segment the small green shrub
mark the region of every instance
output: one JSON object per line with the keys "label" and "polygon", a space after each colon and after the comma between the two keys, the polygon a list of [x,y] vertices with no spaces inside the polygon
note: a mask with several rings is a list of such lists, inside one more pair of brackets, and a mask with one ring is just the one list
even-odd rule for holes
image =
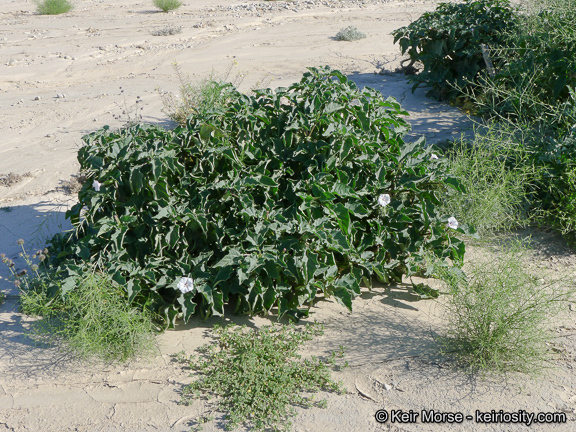
{"label": "small green shrub", "polygon": [[465,192],[448,192],[442,200],[440,208],[442,213],[454,215],[458,220],[465,220],[473,226],[481,237],[485,238],[502,231],[507,231],[530,224],[529,210],[536,186],[543,174],[542,169],[536,166],[531,152],[519,141],[519,137],[511,131],[492,125],[488,129],[476,131],[475,137],[471,142],[463,138],[453,144],[447,153],[449,168],[449,172],[461,182]]}
{"label": "small green shrub", "polygon": [[449,215],[437,214],[438,192],[447,187],[459,188],[458,182],[447,174],[444,162],[430,158],[433,148],[426,147],[423,139],[407,144],[402,139],[410,127],[402,118],[406,113],[394,99],[383,100],[381,93],[367,87],[361,91],[337,70],[311,68],[300,81],[287,88],[258,90],[254,96],[243,95],[228,84],[225,89],[229,103],[189,118],[186,126],[170,131],[143,124],[113,132],[107,127],[84,137],[85,145],[79,151],[80,168],[90,176],[78,195],[79,203],[66,213],[77,230],[72,236],[54,238],[53,244],[63,278],[80,262],[101,262],[116,281],[126,287],[130,303],[137,298],[165,316],[170,326],[181,312],[186,322],[194,312],[204,317],[223,314],[224,302],[235,304],[236,313],[263,314],[273,311],[296,319],[306,313],[319,292],[350,308],[363,283],[370,285],[374,277],[385,283],[401,280],[402,275],[413,272],[424,250],[457,263],[463,259],[464,243],[452,233],[466,233],[466,223],[447,225]]}
{"label": "small green shrub", "polygon": [[23,290],[21,294],[21,304],[23,312],[30,315],[39,315],[45,319],[36,324],[35,329],[39,332],[35,335],[41,339],[52,339],[61,340],[76,356],[87,359],[94,358],[107,362],[122,362],[140,356],[148,356],[157,352],[154,336],[156,328],[150,313],[134,308],[127,302],[125,290],[104,273],[88,273],[76,279],[77,287],[62,297],[51,298],[47,291],[37,286],[30,290]]}
{"label": "small green shrub", "polygon": [[459,89],[464,88],[475,82],[481,71],[485,70],[486,66],[481,49],[483,43],[491,48],[501,46],[505,40],[503,33],[516,31],[518,20],[508,0],[466,0],[462,3],[440,3],[434,12],[427,12],[409,25],[393,31],[394,43],[398,43],[402,54],[408,54],[411,64],[418,63],[424,68],[420,73],[410,76],[410,80],[414,82],[413,91],[421,84],[429,85],[433,89],[427,94],[439,99],[453,99],[461,93]]}
{"label": "small green shrub", "polygon": [[232,70],[237,63],[231,63],[227,71],[223,75],[221,79],[213,72],[207,77],[193,84],[186,78],[179,65],[175,62],[173,66],[179,81],[179,96],[177,97],[170,93],[159,93],[164,106],[163,111],[173,120],[181,125],[185,125],[189,117],[195,115],[203,115],[216,109],[223,109],[230,100],[229,94],[230,86],[224,81],[233,78],[233,86],[238,86],[243,79],[243,75],[239,73],[234,77],[231,77]]}
{"label": "small green shrub", "polygon": [[336,38],[339,41],[354,41],[366,38],[366,34],[359,31],[357,27],[353,26],[349,26],[343,29],[342,29],[337,33]]}
{"label": "small green shrub", "polygon": [[153,0],[154,5],[159,9],[160,9],[164,12],[168,12],[169,11],[174,10],[182,6],[182,2],[178,0]]}
{"label": "small green shrub", "polygon": [[69,12],[74,6],[67,0],[43,0],[36,2],[38,14],[55,15]]}
{"label": "small green shrub", "polygon": [[[327,401],[301,395],[302,391],[308,393],[320,390],[343,393],[344,388],[331,380],[329,366],[335,366],[335,352],[327,362],[315,358],[299,361],[300,357],[297,352],[303,343],[323,334],[323,328],[316,323],[296,332],[294,326],[266,326],[259,329],[248,329],[244,326],[213,327],[212,333],[217,341],[198,350],[202,353],[201,358],[192,360],[190,367],[198,371],[200,375],[197,380],[185,387],[182,393],[182,402],[186,404],[200,397],[218,397],[218,410],[226,414],[226,429],[231,430],[243,424],[257,431],[262,431],[269,428],[275,431],[286,431],[291,429],[290,417],[295,416],[294,405],[309,407],[314,406],[325,407]],[[202,417],[196,421],[200,423],[206,419]]]}
{"label": "small green shrub", "polygon": [[551,354],[545,343],[552,341],[554,336],[547,326],[549,319],[574,295],[559,281],[540,279],[527,271],[524,265],[526,252],[526,244],[518,242],[504,247],[502,252],[490,258],[480,258],[469,264],[470,268],[466,270],[466,275],[456,271],[445,271],[441,277],[446,283],[449,290],[447,309],[446,351],[453,351],[459,360],[474,369],[486,371],[518,371],[528,373],[537,373],[548,363]]}

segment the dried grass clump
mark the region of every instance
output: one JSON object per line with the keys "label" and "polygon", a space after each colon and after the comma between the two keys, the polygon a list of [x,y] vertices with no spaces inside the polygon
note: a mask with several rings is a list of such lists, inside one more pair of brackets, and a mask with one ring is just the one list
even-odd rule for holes
{"label": "dried grass clump", "polygon": [[11,172],[7,174],[0,174],[0,186],[9,187],[13,186],[21,181],[26,177],[32,177],[32,173],[28,172],[22,175]]}
{"label": "dried grass clump", "polygon": [[354,41],[366,38],[366,34],[359,31],[357,27],[353,26],[349,26],[345,28],[340,30],[336,35],[336,39],[340,41]]}
{"label": "dried grass clump", "polygon": [[182,26],[168,26],[163,28],[157,29],[150,31],[151,36],[166,36],[178,34],[182,32]]}

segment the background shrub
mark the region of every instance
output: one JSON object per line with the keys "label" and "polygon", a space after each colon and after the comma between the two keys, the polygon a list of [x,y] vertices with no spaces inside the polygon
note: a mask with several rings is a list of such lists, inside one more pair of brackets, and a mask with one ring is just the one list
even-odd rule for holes
{"label": "background shrub", "polygon": [[164,12],[168,12],[169,11],[174,10],[182,6],[182,2],[178,0],[153,0],[154,5],[159,9],[160,9]]}
{"label": "background shrub", "polygon": [[[173,120],[181,125],[185,125],[188,118],[195,115],[205,115],[206,113],[215,109],[222,109],[226,104],[230,102],[229,96],[230,84],[227,82],[236,63],[231,63],[228,69],[221,79],[213,72],[207,77],[195,83],[190,82],[181,69],[176,61],[173,66],[180,84],[179,87],[179,95],[176,96],[171,93],[160,93],[164,107],[163,111]],[[237,87],[243,81],[243,75],[237,73],[233,78],[231,83]]]}
{"label": "background shrub", "polygon": [[71,3],[67,0],[44,0],[40,2],[36,2],[37,8],[37,13],[42,14],[55,15],[69,12],[73,7]]}
{"label": "background shrub", "polygon": [[[576,157],[573,143],[576,130],[576,0],[536,0],[522,3],[521,9],[513,10],[506,1],[469,1],[459,4],[440,4],[434,12],[426,14],[408,26],[392,32],[402,52],[409,55],[411,61],[422,63],[423,71],[410,78],[415,83],[414,88],[423,83],[431,85],[433,89],[429,94],[439,98],[447,97],[464,106],[468,112],[484,115],[488,120],[498,122],[514,132],[511,136],[517,147],[531,156],[533,166],[539,167],[539,174],[529,186],[533,221],[555,227],[571,241],[574,237],[576,224],[573,161]],[[485,71],[486,66],[480,48],[481,43],[487,45],[494,68],[492,74]],[[512,170],[519,169],[522,173],[526,165],[522,157],[517,168],[510,159],[506,164]],[[462,205],[469,197],[453,195]]]}
{"label": "background shrub", "polygon": [[336,35],[336,39],[340,41],[353,41],[362,39],[366,38],[366,34],[360,32],[356,26],[349,26],[345,28],[340,30]]}
{"label": "background shrub", "polygon": [[569,242],[574,246],[576,238],[576,129],[564,137],[543,139],[539,144],[541,150],[539,154],[539,160],[547,168],[546,175],[540,185],[540,198],[543,204],[543,222],[551,225],[564,235]]}
{"label": "background shrub", "polygon": [[[107,127],[85,137],[77,158],[89,177],[79,194],[79,203],[66,213],[76,228],[74,236],[54,238],[63,277],[73,269],[75,261],[99,261],[116,280],[127,287],[129,301],[145,302],[172,321],[180,311],[186,321],[196,311],[204,317],[223,314],[223,304],[232,301],[237,312],[254,314],[270,312],[274,307],[279,315],[301,316],[320,292],[349,308],[363,281],[369,284],[374,276],[383,282],[400,281],[403,274],[413,272],[423,251],[459,262],[464,254],[464,243],[451,236],[446,217],[436,213],[438,191],[447,186],[458,187],[458,182],[446,174],[444,162],[430,158],[433,148],[426,148],[423,140],[407,144],[402,139],[410,126],[400,117],[406,114],[394,99],[384,100],[379,92],[368,88],[361,91],[338,71],[310,69],[299,82],[287,88],[259,90],[254,97],[239,93],[230,85],[224,87],[230,103],[190,118],[186,125],[172,132],[151,126],[138,126],[114,132]],[[182,276],[194,282],[181,290]],[[461,224],[456,230],[464,234],[466,225]]]}
{"label": "background shrub", "polygon": [[565,133],[576,124],[576,109],[569,90],[576,88],[576,0],[539,0],[527,3],[525,12],[517,15],[519,26],[506,34],[505,42],[499,47],[494,47],[492,54],[498,65],[495,77],[485,76],[481,81],[475,101],[483,111],[497,118],[536,126],[550,133]]}
{"label": "background shrub", "polygon": [[480,46],[485,44],[492,48],[502,45],[505,39],[503,33],[516,31],[518,23],[517,16],[507,0],[467,0],[462,3],[440,3],[434,12],[427,12],[409,25],[393,31],[394,43],[398,43],[402,54],[408,54],[412,64],[417,63],[424,69],[409,78],[414,83],[413,90],[422,84],[430,85],[433,89],[427,94],[439,99],[455,98],[461,92],[456,88],[463,88],[473,83],[486,66]]}

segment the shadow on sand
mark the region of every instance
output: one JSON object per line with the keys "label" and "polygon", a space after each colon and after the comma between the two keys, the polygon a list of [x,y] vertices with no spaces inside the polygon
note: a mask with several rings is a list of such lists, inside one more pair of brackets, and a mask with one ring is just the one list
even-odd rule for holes
{"label": "shadow on sand", "polygon": [[461,134],[472,137],[474,121],[461,111],[445,102],[436,101],[425,96],[427,90],[423,87],[418,88],[412,95],[412,85],[408,81],[406,76],[401,73],[391,73],[385,75],[362,73],[348,75],[348,79],[356,83],[359,88],[369,87],[381,92],[385,98],[390,96],[395,98],[405,110],[409,111],[410,115],[406,120],[412,125],[412,131],[406,136],[406,141],[413,141],[424,135],[428,143],[433,144],[447,140],[460,138]]}

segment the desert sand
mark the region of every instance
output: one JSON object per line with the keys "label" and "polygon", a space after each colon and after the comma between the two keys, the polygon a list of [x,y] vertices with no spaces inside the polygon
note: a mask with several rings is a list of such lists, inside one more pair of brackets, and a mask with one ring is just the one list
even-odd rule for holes
{"label": "desert sand", "polygon": [[[392,73],[402,60],[389,32],[416,19],[422,12],[434,9],[436,1],[310,0],[269,2],[224,0],[189,0],[175,12],[159,13],[150,2],[76,0],[72,12],[57,16],[37,15],[33,0],[0,0],[0,251],[15,259],[19,251],[16,240],[25,238],[28,251],[41,246],[52,234],[70,227],[63,214],[76,200],[67,187],[79,168],[75,157],[83,135],[106,125],[117,127],[141,114],[142,121],[169,127],[174,126],[162,109],[161,92],[177,92],[179,83],[172,66],[175,61],[193,81],[213,73],[221,75],[234,63],[230,78],[246,75],[238,87],[245,92],[262,80],[274,88],[298,81],[308,66],[328,65],[345,73],[360,86],[369,86],[398,99],[410,113],[411,139],[424,135],[432,143],[472,132],[472,121],[454,107],[425,98],[422,88],[412,93],[404,75]],[[351,367],[332,375],[346,384],[347,395],[326,394],[328,409],[297,409],[294,431],[519,431],[576,430],[576,311],[572,304],[552,324],[557,335],[553,368],[537,380],[518,374],[482,379],[453,368],[438,354],[436,340],[442,329],[442,304],[435,301],[418,301],[401,287],[367,291],[355,301],[353,313],[330,301],[320,301],[302,324],[317,320],[326,326],[326,334],[303,349],[306,355],[326,356],[344,344]],[[198,401],[189,406],[178,405],[180,388],[193,379],[188,371],[172,360],[172,355],[183,350],[189,353],[209,340],[208,329],[216,323],[236,322],[258,327],[275,321],[274,317],[239,317],[213,318],[205,322],[195,319],[159,336],[159,354],[151,360],[111,366],[80,364],[54,347],[36,346],[25,335],[31,319],[17,312],[17,291],[8,278],[8,270],[3,265],[0,269],[0,287],[9,297],[0,307],[0,431],[187,431],[195,417],[204,413],[206,403]],[[463,412],[464,416],[493,410],[566,413],[566,424],[482,424],[466,419],[462,424],[378,423],[373,416],[379,410]],[[538,268],[560,272],[574,269],[576,257],[557,236],[532,230],[536,246],[531,263]],[[335,41],[336,32],[353,24],[368,37],[355,42]],[[203,427],[207,432],[224,430],[222,415],[216,414],[216,419]],[[154,36],[155,31],[182,27],[179,34]],[[479,251],[470,246],[468,261]]]}

